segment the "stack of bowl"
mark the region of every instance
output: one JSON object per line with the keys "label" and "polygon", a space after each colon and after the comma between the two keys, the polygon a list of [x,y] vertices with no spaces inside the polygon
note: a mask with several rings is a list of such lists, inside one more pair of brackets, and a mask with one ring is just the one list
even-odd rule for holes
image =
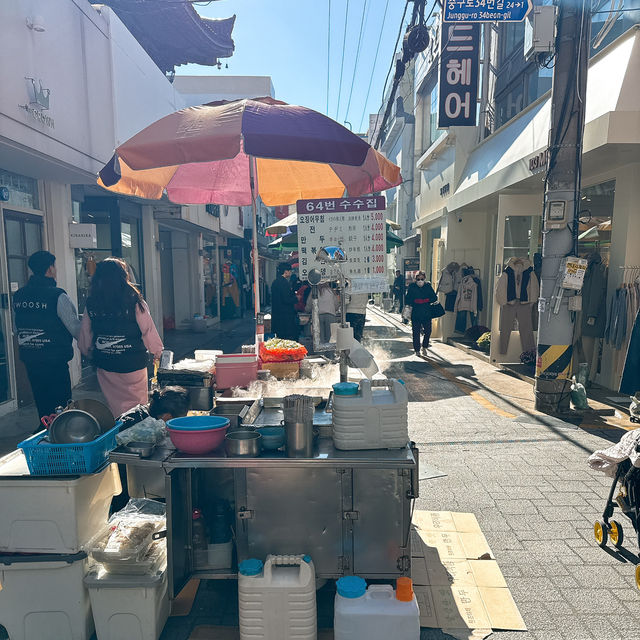
{"label": "stack of bowl", "polygon": [[168,433],[173,444],[179,451],[190,454],[206,454],[218,448],[223,444],[230,420],[222,417],[205,415],[198,416],[189,416],[171,419],[167,423]]}

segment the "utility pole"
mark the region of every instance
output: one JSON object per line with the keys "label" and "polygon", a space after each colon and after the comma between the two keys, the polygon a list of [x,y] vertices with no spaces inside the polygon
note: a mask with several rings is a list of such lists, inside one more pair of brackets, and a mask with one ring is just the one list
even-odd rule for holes
{"label": "utility pole", "polygon": [[569,297],[561,287],[563,258],[576,253],[579,218],[580,188],[580,173],[585,113],[586,85],[590,47],[590,3],[579,0],[556,0],[558,11],[555,47],[555,61],[552,89],[552,110],[548,154],[548,169],[545,182],[541,284],[535,389],[536,409],[548,413],[562,412],[569,409],[570,375],[574,335],[574,321],[569,306]]}

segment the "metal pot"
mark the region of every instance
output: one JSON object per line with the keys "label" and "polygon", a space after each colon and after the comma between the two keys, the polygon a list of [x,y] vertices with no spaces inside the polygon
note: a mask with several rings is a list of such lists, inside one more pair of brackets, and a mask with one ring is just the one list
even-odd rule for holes
{"label": "metal pot", "polygon": [[187,389],[189,393],[190,403],[190,409],[198,411],[210,411],[213,406],[213,388],[210,386],[201,387],[195,386],[189,386]]}
{"label": "metal pot", "polygon": [[75,409],[69,409],[59,414],[53,421],[49,429],[49,439],[52,444],[80,444],[93,441],[101,435],[101,429],[97,419],[86,411]]}
{"label": "metal pot", "polygon": [[225,439],[225,449],[228,456],[241,457],[256,457],[260,455],[262,449],[261,442],[261,434],[256,431],[244,430],[234,430],[226,434]]}

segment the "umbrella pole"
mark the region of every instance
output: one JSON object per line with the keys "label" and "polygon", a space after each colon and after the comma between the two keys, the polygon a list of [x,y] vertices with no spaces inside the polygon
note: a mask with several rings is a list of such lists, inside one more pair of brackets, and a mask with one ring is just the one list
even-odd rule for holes
{"label": "umbrella pole", "polygon": [[257,211],[256,200],[257,196],[256,173],[256,161],[254,157],[250,156],[249,161],[251,194],[252,200],[252,252],[254,276],[254,306],[256,326],[256,349],[258,349],[258,342],[264,339],[264,327],[260,310],[259,271],[259,260],[257,230]]}

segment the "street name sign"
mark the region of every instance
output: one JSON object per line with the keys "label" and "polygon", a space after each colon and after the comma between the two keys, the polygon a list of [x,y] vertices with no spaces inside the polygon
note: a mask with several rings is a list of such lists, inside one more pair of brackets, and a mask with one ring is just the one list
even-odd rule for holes
{"label": "street name sign", "polygon": [[443,22],[522,22],[532,8],[532,0],[444,0]]}

